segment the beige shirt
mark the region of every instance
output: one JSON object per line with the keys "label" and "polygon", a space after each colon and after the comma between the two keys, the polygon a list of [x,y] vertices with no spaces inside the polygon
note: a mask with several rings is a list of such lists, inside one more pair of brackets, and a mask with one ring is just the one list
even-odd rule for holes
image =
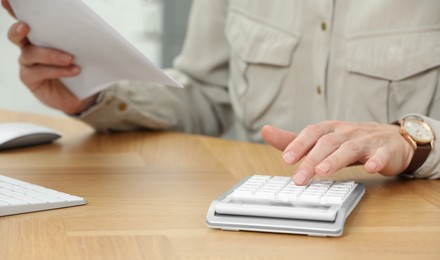
{"label": "beige shirt", "polygon": [[389,123],[411,113],[427,116],[425,120],[434,128],[437,136],[434,148],[425,164],[415,173],[419,177],[440,177],[440,99],[440,1],[436,0],[368,0],[273,0],[194,0],[187,37],[182,53],[175,61],[174,68],[167,72],[186,87],[181,89],[138,82],[122,82],[101,93],[97,104],[80,116],[83,120],[100,130],[166,129],[213,135],[221,135],[251,141],[263,141],[260,132],[263,125],[268,124],[297,132],[307,125],[329,119]]}

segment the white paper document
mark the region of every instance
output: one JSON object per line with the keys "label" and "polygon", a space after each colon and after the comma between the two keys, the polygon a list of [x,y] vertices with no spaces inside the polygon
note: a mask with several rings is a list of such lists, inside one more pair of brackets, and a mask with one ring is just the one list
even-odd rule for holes
{"label": "white paper document", "polygon": [[81,75],[71,78],[61,78],[62,82],[79,98],[83,99],[100,91],[121,80],[128,80],[143,81],[154,84],[163,84],[169,86],[181,87],[182,86],[170,77],[139,51],[114,29],[85,4],[80,0],[8,0],[18,19],[28,24],[32,28],[28,38],[34,45],[58,49],[74,55],[74,63],[81,68]]}

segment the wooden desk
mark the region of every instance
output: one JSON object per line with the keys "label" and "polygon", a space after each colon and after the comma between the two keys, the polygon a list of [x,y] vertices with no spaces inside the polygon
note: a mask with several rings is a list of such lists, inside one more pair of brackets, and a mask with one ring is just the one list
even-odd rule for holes
{"label": "wooden desk", "polygon": [[398,179],[366,174],[359,168],[347,168],[332,178],[338,179],[355,179],[366,184],[366,194],[347,220],[343,236],[338,238],[323,238],[292,235],[248,232],[231,232],[208,229],[205,223],[205,216],[211,201],[224,192],[244,176],[254,173],[268,173],[276,175],[290,175],[293,169],[282,162],[278,151],[267,146],[178,133],[142,132],[105,135],[96,135],[91,128],[73,119],[52,117],[0,111],[0,121],[19,121],[32,122],[49,126],[63,133],[63,138],[53,144],[0,153],[0,174],[20,179],[87,198],[88,202],[86,206],[11,216],[0,218],[0,259],[234,259],[312,259],[316,258],[335,259],[371,259],[376,258],[395,259],[440,259],[440,181],[428,180],[403,181]]}

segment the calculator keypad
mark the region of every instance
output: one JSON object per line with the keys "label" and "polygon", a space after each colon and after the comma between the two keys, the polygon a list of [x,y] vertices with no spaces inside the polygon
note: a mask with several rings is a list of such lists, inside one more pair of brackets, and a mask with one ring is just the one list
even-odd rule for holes
{"label": "calculator keypad", "polygon": [[279,200],[280,201],[291,201],[310,202],[324,204],[342,204],[349,194],[354,188],[356,184],[354,181],[342,181],[320,180],[314,180],[305,186],[299,186],[294,183],[290,177],[259,175],[254,175],[236,189],[229,195],[235,198]]}

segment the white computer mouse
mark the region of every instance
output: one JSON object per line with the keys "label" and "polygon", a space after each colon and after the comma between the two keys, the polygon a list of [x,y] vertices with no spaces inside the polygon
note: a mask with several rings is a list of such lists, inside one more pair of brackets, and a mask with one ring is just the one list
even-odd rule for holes
{"label": "white computer mouse", "polygon": [[44,126],[28,123],[10,122],[12,123],[0,123],[0,150],[12,149],[17,148],[36,145],[49,143],[61,137],[61,134],[54,130],[50,128]]}

